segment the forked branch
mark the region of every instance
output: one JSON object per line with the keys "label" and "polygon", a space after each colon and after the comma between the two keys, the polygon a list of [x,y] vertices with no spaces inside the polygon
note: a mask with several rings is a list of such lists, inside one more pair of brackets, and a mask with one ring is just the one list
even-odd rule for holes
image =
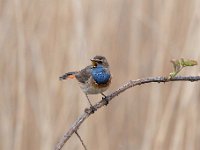
{"label": "forked branch", "polygon": [[[198,81],[200,80],[200,76],[177,76],[169,79],[168,77],[151,77],[140,79],[135,80],[131,80],[112,93],[108,95],[100,101],[95,104],[94,106],[96,109],[97,110],[101,108],[101,107],[105,105],[115,97],[117,96],[126,90],[130,88],[135,86],[144,84],[154,82],[160,83],[163,82],[163,83],[173,81],[192,81],[190,82]],[[82,123],[92,114],[93,114],[93,109],[90,108],[86,108],[84,113],[81,114],[71,127],[64,135],[60,140],[55,149],[56,150],[61,150],[61,149],[71,136],[75,133],[76,133]]]}

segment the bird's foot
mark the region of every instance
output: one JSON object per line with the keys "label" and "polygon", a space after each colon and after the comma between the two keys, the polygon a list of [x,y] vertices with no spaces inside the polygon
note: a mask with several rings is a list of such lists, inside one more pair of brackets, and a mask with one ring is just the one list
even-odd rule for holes
{"label": "bird's foot", "polygon": [[87,113],[91,113],[92,114],[96,111],[98,110],[93,106],[91,104],[90,108],[86,108],[85,111]]}
{"label": "bird's foot", "polygon": [[91,108],[91,112],[92,114],[96,111],[98,110],[93,106],[91,104],[90,110]]}
{"label": "bird's foot", "polygon": [[109,103],[109,100],[108,102],[106,95],[102,93],[101,92],[102,97],[103,95],[102,100],[106,101],[105,102],[106,107]]}
{"label": "bird's foot", "polygon": [[106,107],[109,103],[109,101],[106,96],[104,97],[102,97],[102,100],[106,101],[105,102]]}
{"label": "bird's foot", "polygon": [[109,102],[106,98],[105,96],[104,98],[102,98],[105,102],[106,107],[109,103]]}

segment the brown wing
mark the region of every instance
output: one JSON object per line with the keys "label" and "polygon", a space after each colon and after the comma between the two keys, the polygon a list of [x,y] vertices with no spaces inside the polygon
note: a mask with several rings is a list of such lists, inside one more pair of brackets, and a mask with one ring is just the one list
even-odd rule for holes
{"label": "brown wing", "polygon": [[91,70],[92,66],[90,66],[92,65],[88,66],[75,74],[76,79],[80,82],[83,83],[87,82],[88,80],[91,76]]}

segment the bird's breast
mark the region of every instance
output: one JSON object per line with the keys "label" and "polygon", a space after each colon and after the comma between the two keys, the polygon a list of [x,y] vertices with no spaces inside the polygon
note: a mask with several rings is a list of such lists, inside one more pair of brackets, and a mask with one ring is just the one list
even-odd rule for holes
{"label": "bird's breast", "polygon": [[111,75],[108,68],[106,68],[102,66],[98,66],[94,68],[90,68],[90,73],[89,71],[90,77],[84,82],[79,82],[80,84],[81,89],[87,94],[96,94],[101,93],[107,90],[111,82]]}
{"label": "bird's breast", "polygon": [[95,81],[97,84],[107,84],[105,83],[109,82],[111,76],[109,70],[106,68],[100,66],[100,67],[93,68],[91,72],[92,77]]}

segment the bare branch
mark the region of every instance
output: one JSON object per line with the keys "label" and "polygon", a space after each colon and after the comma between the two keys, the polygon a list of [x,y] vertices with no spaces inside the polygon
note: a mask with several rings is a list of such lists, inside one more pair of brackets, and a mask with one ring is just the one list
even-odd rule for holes
{"label": "bare branch", "polygon": [[[130,88],[135,86],[144,84],[154,82],[160,83],[161,82],[166,83],[164,82],[177,81],[192,81],[190,82],[198,81],[200,80],[200,76],[176,76],[176,77],[169,79],[167,78],[169,77],[151,77],[140,79],[135,80],[131,80],[112,93],[108,95],[100,101],[95,104],[94,107],[97,110],[108,103],[110,101],[115,97],[117,96],[126,90]],[[72,134],[76,133],[81,124],[92,114],[93,114],[93,112],[91,108],[86,108],[84,113],[81,114],[71,127],[64,135],[60,140],[55,149],[56,150],[60,150],[72,135]]]}
{"label": "bare branch", "polygon": [[81,142],[81,143],[85,150],[87,150],[86,146],[81,138],[81,137],[76,130],[75,133]]}

